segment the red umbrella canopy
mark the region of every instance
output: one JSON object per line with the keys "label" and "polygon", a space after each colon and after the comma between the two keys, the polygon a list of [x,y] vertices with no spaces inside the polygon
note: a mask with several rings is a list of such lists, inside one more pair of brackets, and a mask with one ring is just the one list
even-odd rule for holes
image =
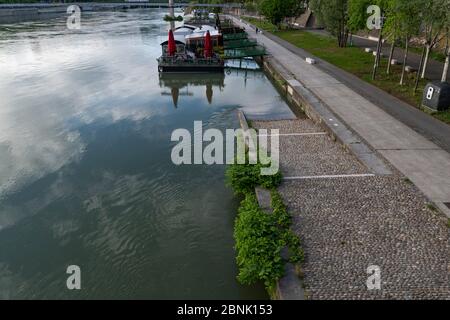
{"label": "red umbrella canopy", "polygon": [[209,32],[208,30],[205,37],[204,54],[206,58],[211,57],[212,57],[213,49],[213,47],[211,37]]}
{"label": "red umbrella canopy", "polygon": [[168,54],[169,56],[173,56],[176,52],[176,45],[174,37],[172,30],[169,30],[168,43]]}

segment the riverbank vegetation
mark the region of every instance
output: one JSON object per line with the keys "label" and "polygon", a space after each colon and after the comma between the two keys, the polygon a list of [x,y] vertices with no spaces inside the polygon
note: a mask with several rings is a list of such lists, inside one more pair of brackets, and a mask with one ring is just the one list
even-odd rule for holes
{"label": "riverbank vegetation", "polygon": [[[389,72],[379,72],[375,78],[371,78],[374,64],[374,58],[372,54],[368,54],[361,48],[350,46],[341,48],[332,36],[328,36],[324,34],[313,31],[289,29],[286,25],[276,26],[266,20],[252,17],[244,17],[245,20],[263,30],[266,30],[300,48],[302,48],[314,55],[342,69],[355,75],[365,81],[370,83],[415,107],[421,108],[423,89],[428,82],[427,79],[417,79],[417,73],[410,73],[404,74],[403,85],[399,81],[402,75],[402,65],[391,65]],[[450,124],[450,110],[445,111],[431,113],[433,116],[446,123]],[[379,69],[387,69],[389,62],[389,58],[380,58]],[[413,91],[417,80],[418,80],[417,90]]]}
{"label": "riverbank vegetation", "polygon": [[[272,298],[275,294],[276,283],[284,274],[284,266],[286,262],[297,263],[303,261],[303,252],[300,245],[300,239],[291,231],[292,220],[276,188],[281,182],[281,173],[271,176],[261,176],[260,171],[262,165],[259,163],[254,165],[248,164],[235,164],[228,166],[226,174],[227,182],[233,189],[236,194],[244,198],[240,205],[235,223],[234,237],[236,243],[235,247],[237,254],[236,260],[239,270],[238,279],[239,283],[250,285],[262,281]],[[262,186],[271,192],[271,212],[264,211],[259,205],[255,190],[256,186]],[[282,255],[284,250],[288,252],[287,256]]]}
{"label": "riverbank vegetation", "polygon": [[[439,57],[445,56],[445,66],[442,73],[442,81],[445,81],[450,61],[450,2],[439,0],[331,0],[327,1],[315,0],[288,1],[284,0],[245,0],[246,7],[253,8],[253,12],[264,16],[272,24],[279,27],[285,22],[296,18],[308,8],[312,10],[320,25],[324,27],[337,41],[338,47],[344,48],[350,43],[351,35],[366,30],[375,30],[380,40],[378,45],[382,48],[384,38],[389,41],[392,51],[398,46],[404,46],[405,57],[403,65],[405,68],[410,46],[413,42],[419,43],[422,48],[421,65],[417,73],[424,80],[429,61],[432,56]],[[375,77],[379,64],[373,73]],[[389,74],[389,64],[386,70]],[[392,57],[392,53],[389,58],[389,63]]]}
{"label": "riverbank vegetation", "polygon": [[[300,0],[295,4],[281,0],[245,0],[246,6],[251,16],[248,20],[261,29],[271,32],[327,61],[352,73],[410,104],[422,109],[422,96],[425,85],[432,80],[446,82],[450,66],[450,2],[438,0]],[[303,31],[281,31],[294,25],[292,23],[304,9],[311,9],[318,24],[329,33],[329,37]],[[379,38],[375,57],[352,47],[352,34],[369,33]],[[444,63],[442,71],[432,79],[426,79],[429,62],[433,59]],[[434,112],[433,116],[450,124],[450,110],[442,112]],[[271,7],[284,8],[280,14],[274,19],[273,14],[269,14],[267,8]],[[408,68],[411,54],[419,55],[416,59],[421,61],[412,68]],[[402,48],[402,58],[393,65],[394,51]],[[389,46],[388,58],[381,55],[383,46],[386,42]],[[254,18],[261,15],[265,18]]]}
{"label": "riverbank vegetation", "polygon": [[255,187],[261,186],[267,189],[273,189],[277,187],[281,182],[282,176],[280,172],[274,175],[261,175],[260,173],[263,166],[261,163],[253,164],[248,164],[248,155],[246,159],[246,164],[238,164],[230,165],[227,169],[226,175],[228,184],[232,187],[236,195],[245,195],[249,193],[254,193]]}

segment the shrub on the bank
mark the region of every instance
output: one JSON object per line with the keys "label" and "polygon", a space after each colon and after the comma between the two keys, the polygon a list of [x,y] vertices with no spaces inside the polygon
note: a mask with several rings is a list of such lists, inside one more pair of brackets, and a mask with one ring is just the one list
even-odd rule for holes
{"label": "shrub on the bank", "polygon": [[[234,237],[236,242],[237,262],[239,269],[238,280],[243,284],[252,284],[258,281],[262,281],[269,293],[274,293],[275,283],[284,275],[284,265],[285,261],[282,256],[282,250],[287,247],[289,261],[295,263],[303,260],[303,252],[300,246],[300,239],[291,231],[292,220],[276,188],[281,183],[282,177],[280,171],[276,175],[268,176],[261,175],[261,170],[264,166],[260,163],[252,165],[248,163],[248,152],[246,158],[246,164],[237,164],[229,165],[226,172],[227,183],[233,188],[235,193],[245,197],[239,208],[235,224]],[[260,207],[255,192],[257,185],[271,190],[271,201],[272,213],[264,212]]]}
{"label": "shrub on the bank", "polygon": [[265,212],[260,208],[255,193],[247,193],[244,200],[241,203],[236,220],[234,234],[236,243],[237,259],[239,270],[238,280],[243,284],[251,284],[262,280],[269,292],[273,292],[276,283],[284,274],[284,262],[281,252],[286,246],[288,249],[289,261],[295,263],[303,261],[303,252],[300,246],[300,239],[290,230],[291,222],[291,218],[287,211],[279,194],[274,189],[272,192],[272,206],[273,212],[270,214]]}
{"label": "shrub on the bank", "polygon": [[284,240],[277,225],[274,215],[270,215],[262,211],[259,206],[255,193],[248,193],[242,202],[236,219],[234,235],[236,241],[237,259],[239,270],[238,280],[244,284],[252,284],[260,280],[264,282],[266,288],[273,289],[277,280],[283,276],[284,270],[284,263],[281,256],[281,251],[284,246]]}
{"label": "shrub on the bank", "polygon": [[268,189],[272,189],[277,187],[281,183],[282,177],[280,172],[274,175],[261,175],[261,168],[266,167],[270,167],[270,165],[262,165],[261,163],[255,164],[248,164],[247,160],[245,164],[237,164],[229,165],[226,172],[227,184],[231,186],[236,194],[240,194],[244,195],[250,192],[254,192],[254,187],[261,186]]}
{"label": "shrub on the bank", "polygon": [[281,230],[282,234],[281,236],[284,242],[285,246],[287,246],[289,250],[289,261],[292,263],[302,262],[304,258],[304,253],[301,247],[301,243],[298,237],[290,228],[292,224],[292,218],[287,211],[287,210],[280,195],[276,190],[272,190],[271,195],[271,206],[273,210],[272,216],[273,215],[276,221],[278,226]]}

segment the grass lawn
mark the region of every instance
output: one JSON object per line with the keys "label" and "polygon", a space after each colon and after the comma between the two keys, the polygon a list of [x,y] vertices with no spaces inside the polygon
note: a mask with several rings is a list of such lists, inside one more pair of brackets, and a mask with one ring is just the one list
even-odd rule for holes
{"label": "grass lawn", "polygon": [[[312,54],[347,71],[372,84],[406,102],[414,106],[419,108],[422,99],[423,89],[428,81],[421,79],[417,92],[414,94],[413,90],[416,77],[412,74],[406,74],[406,83],[402,86],[399,84],[402,66],[392,66],[390,75],[386,74],[388,59],[382,58],[375,82],[372,79],[372,73],[374,58],[372,54],[368,54],[361,48],[354,47],[340,48],[337,46],[337,42],[334,38],[302,30],[281,30],[268,22],[246,16],[246,20],[264,30],[269,31],[281,38],[293,44],[306,50]],[[432,113],[433,116],[442,121],[450,124],[450,110],[446,110],[448,111]]]}

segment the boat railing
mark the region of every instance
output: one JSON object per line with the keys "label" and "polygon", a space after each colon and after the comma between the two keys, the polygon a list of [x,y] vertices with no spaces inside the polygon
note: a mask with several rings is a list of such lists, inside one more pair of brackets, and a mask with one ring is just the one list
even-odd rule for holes
{"label": "boat railing", "polygon": [[237,40],[247,39],[248,35],[244,32],[240,33],[235,33],[223,34],[223,39],[224,41]]}
{"label": "boat railing", "polygon": [[166,56],[158,58],[158,62],[163,64],[170,65],[184,65],[188,64],[197,65],[212,65],[223,64],[223,60],[214,57],[212,58],[194,58],[196,59],[188,58],[183,58],[181,59],[177,57]]}

